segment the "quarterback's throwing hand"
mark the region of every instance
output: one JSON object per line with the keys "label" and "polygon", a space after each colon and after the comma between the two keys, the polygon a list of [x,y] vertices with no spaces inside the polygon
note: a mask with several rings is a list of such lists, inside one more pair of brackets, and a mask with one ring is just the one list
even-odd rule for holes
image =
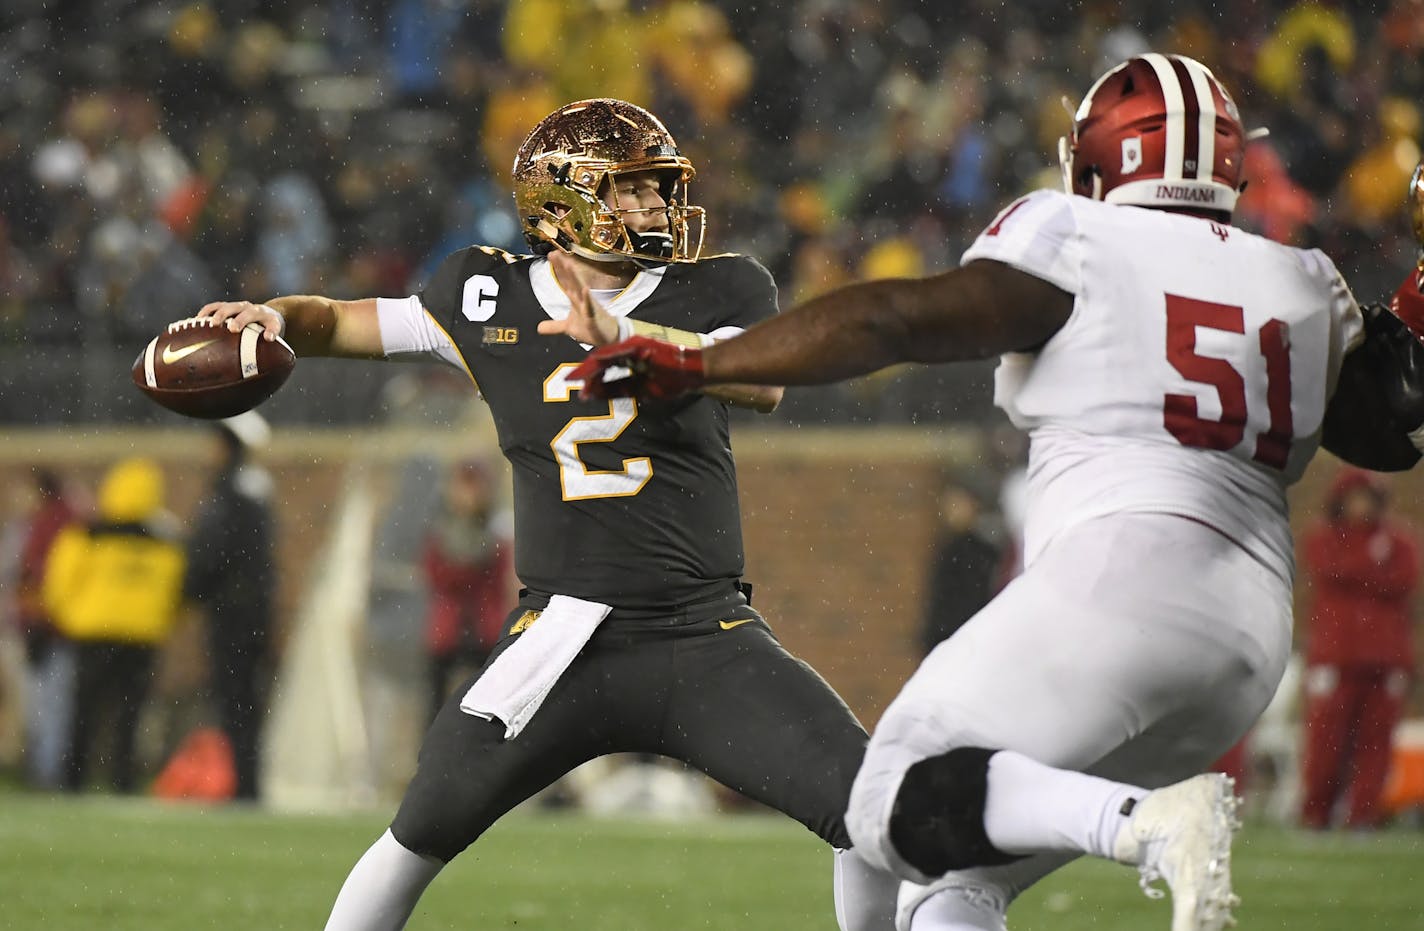
{"label": "quarterback's throwing hand", "polygon": [[219,301],[205,304],[194,316],[201,319],[210,319],[214,325],[224,325],[230,332],[239,332],[253,322],[262,326],[264,338],[271,341],[282,335],[285,327],[285,322],[280,312],[265,304],[257,304],[246,301]]}
{"label": "quarterback's throwing hand", "polygon": [[623,341],[595,349],[583,362],[569,373],[569,380],[582,380],[581,394],[588,398],[632,397],[645,398],[670,398],[700,388],[704,382],[702,351],[642,336],[636,336]]}

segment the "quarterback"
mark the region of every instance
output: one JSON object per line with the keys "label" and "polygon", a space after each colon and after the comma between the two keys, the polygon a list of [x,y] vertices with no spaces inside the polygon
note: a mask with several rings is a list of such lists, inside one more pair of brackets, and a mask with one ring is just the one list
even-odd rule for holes
{"label": "quarterback", "polygon": [[1293,562],[1285,493],[1321,444],[1367,468],[1402,470],[1420,458],[1409,435],[1424,436],[1419,343],[1380,307],[1363,312],[1330,260],[1319,251],[1284,247],[1231,226],[1246,137],[1234,102],[1208,69],[1189,58],[1148,53],[1117,66],[1091,86],[1060,149],[1066,191],[1037,191],[1008,204],[964,254],[960,268],[927,279],[868,282],[827,294],[716,346],[695,350],[639,337],[599,349],[576,373],[591,396],[675,397],[680,390],[724,382],[807,384],[835,381],[904,361],[939,362],[1000,356],[995,401],[1031,438],[1025,573],[926,658],[878,724],[852,793],[847,822],[857,850],[902,877],[900,927],[924,931],[1003,931],[1007,907],[1024,888],[1073,857],[1088,854],[1139,867],[1144,890],[1163,879],[1173,894],[1173,931],[1216,931],[1231,922],[1230,848],[1237,801],[1227,776],[1198,774],[1238,739],[1271,699],[1290,651]]}
{"label": "quarterback", "polygon": [[[669,401],[587,401],[569,375],[591,346],[642,333],[698,347],[731,336],[777,312],[775,285],[763,267],[743,255],[701,256],[701,209],[687,203],[693,167],[660,121],[642,108],[615,99],[570,103],[539,122],[519,150],[513,170],[517,206],[533,256],[473,245],[446,258],[423,291],[409,297],[338,301],[312,295],[209,304],[200,313],[238,329],[255,320],[302,355],[439,359],[468,373],[492,411],[501,447],[514,470],[515,567],[524,589],[487,664],[439,711],[421,747],[418,768],[393,823],[358,862],[340,892],[327,926],[332,931],[400,929],[435,874],[506,812],[583,762],[613,752],[658,753],[686,762],[741,793],[792,816],[837,848],[834,871],[836,916],[843,929],[889,929],[898,882],[852,852],[843,816],[868,737],[846,705],[814,670],[784,650],[751,604],[742,578],[743,558],[735,467],[730,448],[727,403],[774,410],[781,388],[729,385]],[[561,286],[576,275],[593,290],[570,300]]]}

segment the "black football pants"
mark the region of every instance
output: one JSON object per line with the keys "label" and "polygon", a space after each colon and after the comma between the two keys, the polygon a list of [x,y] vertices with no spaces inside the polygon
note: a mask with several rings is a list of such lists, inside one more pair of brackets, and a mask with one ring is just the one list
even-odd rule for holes
{"label": "black football pants", "polygon": [[[420,750],[419,765],[390,829],[406,848],[448,861],[473,842],[502,815],[582,763],[613,752],[657,753],[685,762],[749,798],[786,813],[837,848],[850,846],[842,818],[868,737],[847,706],[815,671],[783,649],[760,617],[739,595],[697,607],[652,625],[623,626],[610,617],[566,671],[524,730],[511,740],[503,739],[504,725],[461,713],[458,703],[477,675],[457,690],[437,714]],[[507,636],[497,645],[490,662],[515,638]]]}

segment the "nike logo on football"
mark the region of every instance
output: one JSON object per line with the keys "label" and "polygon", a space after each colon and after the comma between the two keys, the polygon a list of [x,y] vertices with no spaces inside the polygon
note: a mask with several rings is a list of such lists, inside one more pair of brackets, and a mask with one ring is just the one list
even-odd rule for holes
{"label": "nike logo on football", "polygon": [[166,345],[160,358],[164,364],[172,364],[214,343],[219,342],[217,338],[190,345],[176,351]]}
{"label": "nike logo on football", "polygon": [[751,623],[756,618],[749,618],[747,619],[743,619],[731,621],[724,620],[719,622],[721,629],[726,630],[730,630],[747,623]]}

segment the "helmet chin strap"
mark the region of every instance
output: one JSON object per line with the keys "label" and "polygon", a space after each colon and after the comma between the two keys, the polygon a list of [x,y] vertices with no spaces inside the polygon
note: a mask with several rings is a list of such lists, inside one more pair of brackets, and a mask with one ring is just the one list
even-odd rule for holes
{"label": "helmet chin strap", "polygon": [[572,253],[591,261],[607,264],[633,264],[640,268],[653,268],[672,263],[675,245],[672,234],[659,232],[639,233],[626,229],[630,249],[638,255],[621,253],[599,252],[589,250],[575,243],[571,247]]}
{"label": "helmet chin strap", "polygon": [[673,241],[671,235],[662,233],[640,234],[629,231],[630,246],[638,255],[621,253],[595,252],[575,243],[570,245],[569,251],[583,259],[606,265],[633,265],[641,269],[657,268],[672,263]]}
{"label": "helmet chin strap", "polygon": [[675,248],[675,241],[671,233],[653,231],[642,234],[628,229],[627,233],[632,251],[648,258],[633,260],[640,263],[644,262],[654,265],[665,264],[673,259]]}
{"label": "helmet chin strap", "polygon": [[570,251],[581,258],[591,261],[606,264],[624,264],[630,261],[629,257],[625,255],[590,250],[575,243],[570,246]]}

